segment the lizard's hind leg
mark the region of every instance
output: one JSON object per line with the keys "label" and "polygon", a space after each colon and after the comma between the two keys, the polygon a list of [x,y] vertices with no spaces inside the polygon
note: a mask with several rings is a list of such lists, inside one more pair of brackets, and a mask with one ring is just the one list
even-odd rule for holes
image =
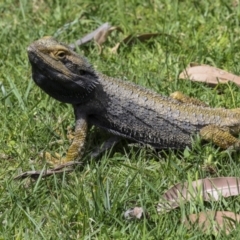
{"label": "lizard's hind leg", "polygon": [[215,125],[209,125],[204,127],[200,130],[200,134],[201,138],[207,141],[211,141],[218,146],[223,149],[226,149],[231,148],[239,150],[240,148],[240,141],[230,133],[230,129],[226,127],[227,128],[217,126]]}

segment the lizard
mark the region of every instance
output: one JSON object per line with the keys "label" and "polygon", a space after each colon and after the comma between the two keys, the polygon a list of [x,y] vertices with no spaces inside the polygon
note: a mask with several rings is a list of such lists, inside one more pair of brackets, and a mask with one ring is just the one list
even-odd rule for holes
{"label": "lizard", "polygon": [[211,108],[199,100],[184,95],[179,92],[174,93],[169,96],[165,96],[133,83],[105,75],[95,70],[85,57],[77,54],[69,45],[59,42],[54,37],[47,36],[35,41],[28,46],[27,50],[32,72],[32,77],[35,83],[44,91],[52,97],[64,103],[72,104],[74,110],[75,120],[75,136],[64,158],[58,162],[55,158],[52,165],[64,166],[78,161],[82,158],[89,124],[94,125],[111,133],[114,135],[132,140],[140,143],[147,144],[157,149],[183,149],[187,146],[191,146],[192,142],[192,136],[198,133],[203,140],[211,141],[219,147],[225,149],[231,147],[240,148],[240,140],[234,136],[240,132],[240,109]]}

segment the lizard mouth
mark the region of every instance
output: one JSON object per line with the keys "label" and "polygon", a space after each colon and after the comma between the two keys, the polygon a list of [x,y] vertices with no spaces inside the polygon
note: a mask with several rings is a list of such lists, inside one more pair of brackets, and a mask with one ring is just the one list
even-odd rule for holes
{"label": "lizard mouth", "polygon": [[[81,94],[81,91],[76,91],[78,88],[77,84],[74,84],[77,86],[72,86],[69,90],[69,84],[66,86],[63,82],[63,84],[55,82],[55,78],[52,76],[46,76],[43,71],[42,71],[38,68],[32,65],[32,77],[35,83],[43,90],[52,97],[58,100],[59,101],[66,103],[76,104],[82,102],[83,97],[84,99],[84,94]],[[72,87],[75,91],[73,90],[71,91]]]}

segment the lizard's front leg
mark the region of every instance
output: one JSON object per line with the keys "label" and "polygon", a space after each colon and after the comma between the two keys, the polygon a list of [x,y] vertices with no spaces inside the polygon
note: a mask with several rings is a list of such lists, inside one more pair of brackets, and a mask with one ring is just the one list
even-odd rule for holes
{"label": "lizard's front leg", "polygon": [[75,129],[74,138],[69,148],[65,157],[61,159],[56,158],[47,153],[46,157],[48,162],[56,168],[72,165],[73,164],[80,160],[84,152],[85,142],[87,134],[88,126],[87,121],[87,117],[85,113],[78,112],[76,107],[74,108],[75,112],[75,119],[76,117]]}

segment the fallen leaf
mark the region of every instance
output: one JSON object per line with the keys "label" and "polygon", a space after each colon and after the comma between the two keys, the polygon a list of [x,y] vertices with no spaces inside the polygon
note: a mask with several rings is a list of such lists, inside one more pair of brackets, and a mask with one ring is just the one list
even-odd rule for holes
{"label": "fallen leaf", "polygon": [[134,44],[138,42],[138,41],[142,42],[147,41],[155,37],[162,35],[173,38],[171,35],[160,33],[143,33],[145,34],[134,35],[132,34],[126,37],[120,42],[115,45],[111,50],[112,53],[117,53],[118,50],[121,45],[127,45],[129,46]]}
{"label": "fallen leaf", "polygon": [[10,159],[10,155],[8,155],[4,153],[0,153],[0,159],[3,160]]}
{"label": "fallen leaf", "polygon": [[171,188],[163,195],[159,204],[158,205],[157,210],[160,212],[164,210],[167,211],[179,207],[180,204],[191,200],[191,201],[200,197],[203,201],[209,201],[213,200],[215,201],[222,197],[236,196],[240,194],[240,178],[230,177],[221,177],[217,178],[210,178],[202,179],[195,181],[191,182],[191,185],[187,182],[177,184]]}
{"label": "fallen leaf", "polygon": [[235,75],[226,71],[212,66],[206,65],[202,65],[195,63],[190,63],[190,65],[180,73],[179,78],[180,79],[189,79],[193,81],[202,82],[209,83],[207,84],[215,85],[219,83],[226,83],[229,81],[231,81],[235,83],[240,86],[240,76]]}
{"label": "fallen leaf", "polygon": [[202,212],[195,214],[190,214],[187,218],[183,220],[184,225],[189,229],[193,226],[193,225],[198,227],[198,228],[206,233],[218,233],[219,231],[223,231],[227,234],[229,234],[236,226],[236,224],[239,224],[240,220],[240,215],[233,212],[225,211],[205,211],[207,212]]}
{"label": "fallen leaf", "polygon": [[94,40],[95,40],[97,44],[101,46],[107,39],[107,38],[112,31],[117,30],[122,31],[120,27],[116,26],[110,26],[108,27],[103,29],[97,32],[98,33],[94,36]]}
{"label": "fallen leaf", "polygon": [[91,41],[91,40],[95,40],[99,47],[107,40],[107,38],[112,31],[117,30],[122,31],[120,27],[114,26],[112,26],[107,22],[105,23],[90,33],[86,35],[82,38],[78,40],[74,43],[68,45],[74,50],[75,50],[76,46],[79,46],[87,43]]}
{"label": "fallen leaf", "polygon": [[133,207],[135,208],[128,209],[124,214],[125,219],[129,219],[127,220],[134,219],[140,219],[145,216],[143,215],[145,214],[143,208],[141,207]]}
{"label": "fallen leaf", "polygon": [[232,2],[232,6],[236,8],[236,6],[237,8],[239,4],[239,0],[233,0]]}

